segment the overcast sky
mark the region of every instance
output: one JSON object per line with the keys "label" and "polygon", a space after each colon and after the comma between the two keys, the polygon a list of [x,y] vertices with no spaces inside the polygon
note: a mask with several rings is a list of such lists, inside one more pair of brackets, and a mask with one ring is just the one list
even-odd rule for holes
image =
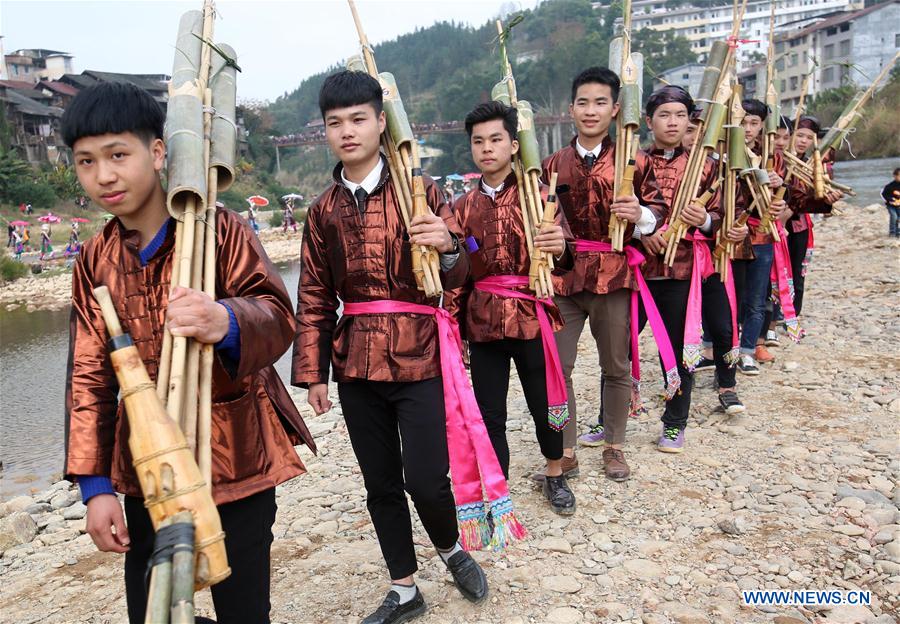
{"label": "overcast sky", "polygon": [[[73,53],[76,74],[86,69],[130,73],[171,73],[174,41],[180,15],[187,10],[202,8],[202,0],[183,1],[157,0],[82,1],[1,0],[0,5],[0,33],[5,54],[20,48],[43,48]],[[358,51],[358,41],[346,0],[218,0],[217,5],[219,16],[215,26],[216,40],[231,44],[237,51],[242,72],[238,77],[238,97],[271,100],[297,87],[301,80]],[[361,17],[371,43],[395,39],[398,35],[445,20],[480,25],[501,12],[534,7],[539,0],[356,0]]]}

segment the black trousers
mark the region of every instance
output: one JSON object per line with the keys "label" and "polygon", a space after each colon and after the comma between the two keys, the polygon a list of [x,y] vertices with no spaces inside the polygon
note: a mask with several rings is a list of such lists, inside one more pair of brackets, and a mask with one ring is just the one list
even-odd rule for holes
{"label": "black trousers", "polygon": [[[269,623],[270,601],[270,550],[273,539],[272,530],[277,508],[274,487],[240,500],[218,506],[222,527],[226,534],[225,544],[228,560],[232,571],[229,577],[211,588],[218,624]],[[144,622],[147,600],[147,564],[152,554],[155,535],[150,518],[141,498],[126,496],[124,506],[131,544],[125,559],[125,580],[128,615],[131,624],[140,624]]]}
{"label": "black trousers", "polygon": [[747,267],[752,260],[733,260],[731,264],[731,269],[735,288],[737,312],[737,320],[740,327],[743,322],[743,314],[742,316],[744,294],[746,283],[746,277]]}
{"label": "black trousers", "polygon": [[507,404],[510,369],[510,362],[514,361],[528,407],[534,421],[536,435],[543,457],[553,460],[561,459],[563,452],[563,432],[551,429],[548,422],[548,404],[543,344],[541,337],[528,340],[506,339],[487,342],[470,342],[470,367],[474,392],[492,444],[504,474],[509,479],[510,452],[506,436]]}
{"label": "black trousers", "polygon": [[[658,309],[675,354],[681,386],[676,396],[667,402],[662,418],[663,426],[685,428],[688,421],[694,375],[685,368],[683,362],[684,333],[690,285],[690,280],[662,279],[664,280],[648,280],[648,286]],[[639,331],[642,331],[647,323],[647,317],[642,303],[639,310]],[[660,357],[661,368],[665,378],[665,368]]]}
{"label": "black trousers", "polygon": [[418,382],[377,382],[364,380],[338,383],[338,391],[351,443],[361,469],[367,493],[367,505],[391,579],[402,579],[418,570],[413,540],[411,517],[404,489],[409,493],[424,527],[434,545],[443,551],[452,548],[459,539],[455,503],[451,489],[442,379],[438,377]]}
{"label": "black trousers", "polygon": [[713,345],[713,350],[716,372],[717,385],[722,388],[734,388],[736,383],[735,374],[735,368],[729,366],[725,360],[725,355],[732,349],[733,333],[730,304],[725,287],[718,273],[714,273],[703,282],[702,291],[702,321],[705,335],[708,336]]}
{"label": "black trousers", "polygon": [[793,302],[796,315],[799,317],[802,311],[805,283],[805,277],[803,274],[803,263],[805,259],[807,251],[809,238],[809,231],[805,230],[800,232],[790,232],[788,239],[788,244],[793,275],[794,297]]}

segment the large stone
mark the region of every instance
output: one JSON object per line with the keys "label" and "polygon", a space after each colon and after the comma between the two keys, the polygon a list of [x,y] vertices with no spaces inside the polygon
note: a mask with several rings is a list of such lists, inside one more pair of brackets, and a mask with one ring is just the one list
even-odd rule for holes
{"label": "large stone", "polygon": [[25,510],[34,503],[33,499],[27,496],[18,496],[6,502],[5,505],[6,514],[12,514],[12,513]]}
{"label": "large stone", "polygon": [[633,576],[640,579],[645,580],[661,577],[664,571],[661,565],[646,559],[633,559],[627,560],[623,563],[623,567]]}
{"label": "large stone", "polygon": [[832,530],[838,533],[849,536],[857,536],[865,534],[865,529],[857,525],[849,524],[835,525]]}
{"label": "large stone", "polygon": [[348,478],[338,478],[324,486],[327,491],[336,494],[343,494],[354,490],[360,487],[362,483],[358,483],[352,479]]}
{"label": "large stone", "polygon": [[77,520],[85,517],[87,508],[83,503],[79,502],[67,508],[63,512],[63,518],[67,520]]}
{"label": "large stone", "polygon": [[578,580],[570,576],[556,575],[541,578],[541,584],[542,588],[552,591],[562,593],[574,593],[579,591],[582,587]]}
{"label": "large stone", "polygon": [[843,485],[837,488],[836,494],[839,498],[852,497],[860,498],[868,504],[883,506],[892,506],[891,500],[876,490],[869,490],[853,488],[849,486]]}
{"label": "large stone", "polygon": [[572,553],[572,547],[568,540],[559,537],[547,536],[538,543],[537,548],[541,550],[570,554]]}
{"label": "large stone", "polygon": [[51,509],[62,509],[71,506],[77,499],[74,493],[67,491],[56,493],[51,499],[50,503]]}
{"label": "large stone", "polygon": [[551,610],[547,615],[547,622],[554,624],[576,624],[582,621],[583,616],[579,610],[572,607],[558,607]]}
{"label": "large stone", "polygon": [[863,622],[867,622],[874,618],[874,614],[868,609],[860,605],[841,605],[835,607],[828,611],[825,617],[822,621],[822,624],[857,624]]}
{"label": "large stone", "polygon": [[33,540],[37,533],[38,529],[37,525],[30,515],[23,511],[17,511],[0,520],[0,550],[4,551],[12,547],[23,544],[28,544]]}

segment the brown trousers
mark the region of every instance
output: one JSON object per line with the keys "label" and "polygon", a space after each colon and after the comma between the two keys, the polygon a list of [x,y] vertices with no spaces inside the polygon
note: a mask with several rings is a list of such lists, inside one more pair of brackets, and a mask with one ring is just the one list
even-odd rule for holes
{"label": "brown trousers", "polygon": [[[567,297],[559,296],[554,299],[566,324],[555,336],[567,387],[570,421],[564,430],[563,443],[564,448],[574,448],[578,436],[576,403],[572,375],[576,360],[578,343],[586,321],[589,320],[590,329],[596,343],[600,366],[604,376],[602,403],[604,411],[604,433],[606,443],[620,444],[624,442],[631,397],[631,377],[629,355],[630,304],[631,290],[625,288],[606,294],[582,292]],[[593,387],[600,385],[599,373],[597,378],[592,380]]]}

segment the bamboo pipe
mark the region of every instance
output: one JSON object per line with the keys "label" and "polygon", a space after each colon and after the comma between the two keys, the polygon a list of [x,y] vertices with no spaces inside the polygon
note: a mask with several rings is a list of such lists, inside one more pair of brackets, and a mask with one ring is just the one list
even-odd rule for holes
{"label": "bamboo pipe", "polygon": [[[159,624],[168,622],[170,614],[172,590],[172,561],[169,557],[156,563],[152,566],[144,624]],[[157,529],[157,532],[172,524],[174,516],[162,520]]]}
{"label": "bamboo pipe", "polygon": [[171,624],[194,624],[194,607],[193,603],[194,585],[194,559],[193,518],[190,511],[183,511],[173,516],[172,526],[183,524],[191,526],[191,530],[184,535],[184,541],[178,541],[173,547],[172,566],[171,619]]}
{"label": "bamboo pipe", "polygon": [[[165,404],[168,396],[169,380],[172,362],[172,355],[173,337],[168,328],[164,327],[163,341],[160,355],[156,382],[157,394],[161,400]],[[173,256],[174,260],[172,264],[169,296],[176,286],[179,278],[180,264],[177,260],[180,256],[182,239],[183,223],[180,219],[176,222],[175,239],[175,246]]]}

